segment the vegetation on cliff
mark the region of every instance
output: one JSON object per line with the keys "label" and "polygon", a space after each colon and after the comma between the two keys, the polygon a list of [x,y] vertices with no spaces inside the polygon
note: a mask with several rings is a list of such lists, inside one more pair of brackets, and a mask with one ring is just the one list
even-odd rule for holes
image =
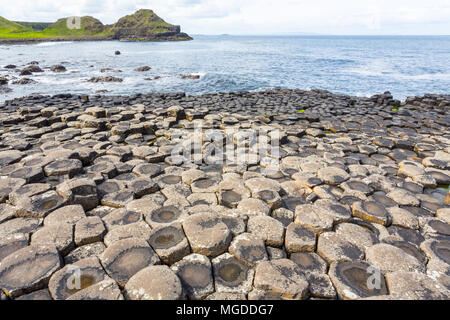
{"label": "vegetation on cliff", "polygon": [[[24,40],[47,39],[78,39],[85,40],[94,39],[107,40],[111,39],[135,41],[174,40],[191,40],[192,38],[186,34],[180,32],[180,27],[166,22],[158,16],[151,10],[141,9],[135,13],[121,18],[114,25],[105,25],[97,19],[89,16],[80,17],[80,28],[68,28],[68,19],[74,18],[61,18],[52,24],[33,22],[27,22],[20,24],[0,17],[0,39],[13,39]],[[69,21],[69,25],[76,25],[76,20]]]}

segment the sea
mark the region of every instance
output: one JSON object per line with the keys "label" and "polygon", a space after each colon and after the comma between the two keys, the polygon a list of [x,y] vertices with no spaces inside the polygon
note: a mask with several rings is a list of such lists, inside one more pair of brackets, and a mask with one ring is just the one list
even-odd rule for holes
{"label": "sea", "polygon": [[[407,96],[422,95],[426,93],[450,94],[450,36],[240,36],[224,35],[216,36],[194,35],[194,40],[185,42],[123,42],[119,41],[85,42],[44,42],[36,44],[0,45],[0,76],[9,75],[10,81],[21,78],[17,71],[5,69],[5,65],[14,64],[20,69],[32,61],[38,61],[44,72],[27,76],[37,83],[22,85],[10,84],[11,93],[0,93],[0,103],[13,98],[33,94],[53,95],[63,93],[85,94],[128,95],[136,93],[164,92],[185,92],[189,95],[223,92],[246,91],[257,91],[280,88],[300,89],[304,90],[323,89],[334,93],[358,96],[368,96],[390,91],[396,99],[404,100]],[[119,83],[93,83],[86,81],[93,77],[107,75],[119,77],[124,81]],[[67,72],[55,73],[47,69],[56,63],[66,66]],[[180,75],[198,75],[199,79],[183,79]],[[142,66],[150,66],[151,70],[144,72],[134,70]],[[100,73],[102,68],[110,68],[117,72]],[[121,55],[114,55],[118,49]]]}

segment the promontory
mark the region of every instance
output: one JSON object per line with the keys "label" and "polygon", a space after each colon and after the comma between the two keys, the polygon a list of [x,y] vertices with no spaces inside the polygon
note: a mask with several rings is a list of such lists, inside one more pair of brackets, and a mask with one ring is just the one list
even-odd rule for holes
{"label": "promontory", "polygon": [[24,42],[54,41],[71,40],[79,41],[88,40],[111,40],[134,41],[174,41],[193,40],[188,34],[182,33],[180,25],[173,25],[166,22],[151,10],[145,9],[141,9],[133,14],[122,17],[115,23],[111,25],[105,25],[97,19],[91,16],[75,17],[67,17],[59,19],[54,23],[36,22],[30,22],[10,21],[0,16],[0,44]]}

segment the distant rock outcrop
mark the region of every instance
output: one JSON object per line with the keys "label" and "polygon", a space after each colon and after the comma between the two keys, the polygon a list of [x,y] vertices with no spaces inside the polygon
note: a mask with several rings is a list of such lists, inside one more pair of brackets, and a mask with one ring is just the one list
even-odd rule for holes
{"label": "distant rock outcrop", "polygon": [[113,38],[119,40],[140,41],[163,40],[192,40],[192,38],[185,33],[181,33],[181,29],[180,26],[170,24],[166,22],[158,16],[152,11],[152,10],[142,9],[131,15],[128,15],[119,19],[109,30]]}

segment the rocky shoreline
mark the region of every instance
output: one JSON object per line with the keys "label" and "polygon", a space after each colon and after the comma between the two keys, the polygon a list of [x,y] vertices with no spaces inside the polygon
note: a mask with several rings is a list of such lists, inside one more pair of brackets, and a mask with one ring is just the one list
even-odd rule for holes
{"label": "rocky shoreline", "polygon": [[[388,92],[368,98],[344,96],[320,90],[307,91],[280,89],[257,92],[222,93],[193,96],[178,93],[114,96],[61,94],[54,96],[34,95],[7,101],[0,108],[0,300],[159,299],[450,299],[450,95],[426,95],[397,101]],[[259,147],[260,138],[279,143],[276,148],[259,153],[235,154],[235,150]],[[191,152],[201,150],[191,163],[173,151],[180,146]],[[258,140],[247,139],[254,130],[259,132]],[[222,146],[230,147],[232,152],[218,153]],[[190,144],[200,138],[200,149]]]}

